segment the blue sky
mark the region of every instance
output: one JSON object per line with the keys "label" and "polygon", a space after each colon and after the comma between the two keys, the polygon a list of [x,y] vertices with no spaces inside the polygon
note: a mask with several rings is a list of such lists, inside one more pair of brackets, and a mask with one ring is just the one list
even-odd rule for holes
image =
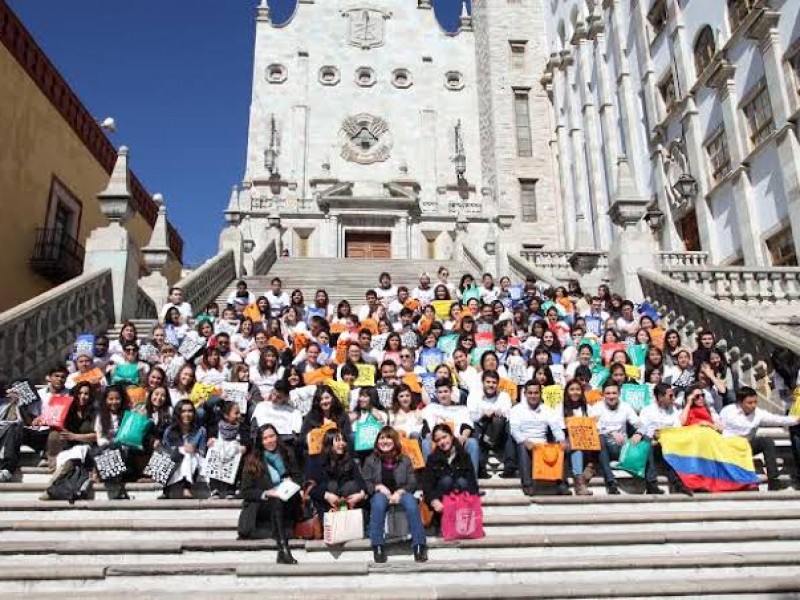
{"label": "blue sky", "polygon": [[[259,0],[193,0],[187,3],[170,0],[7,0],[96,118],[112,116],[117,120],[117,133],[111,136],[113,144],[130,146],[132,166],[150,192],[163,192],[171,219],[185,239],[184,261],[196,265],[216,252],[222,217],[232,186],[243,176],[252,71],[254,12]],[[437,14],[445,27],[454,29],[460,9],[461,0],[434,0]],[[293,12],[294,0],[269,0],[275,19],[281,21]]]}

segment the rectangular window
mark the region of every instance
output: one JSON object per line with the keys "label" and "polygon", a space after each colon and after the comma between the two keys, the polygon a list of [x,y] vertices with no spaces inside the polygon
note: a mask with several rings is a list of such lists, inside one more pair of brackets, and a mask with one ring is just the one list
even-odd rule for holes
{"label": "rectangular window", "polygon": [[667,23],[667,13],[665,0],[657,0],[647,15],[647,19],[650,25],[651,34],[650,39],[651,44],[655,40],[666,27]]}
{"label": "rectangular window", "polygon": [[536,192],[536,180],[520,180],[520,192],[522,219],[525,222],[533,222],[537,221]]}
{"label": "rectangular window", "polygon": [[670,111],[677,97],[674,75],[673,76],[671,69],[658,85],[659,92],[664,104],[666,111]]}
{"label": "rectangular window", "polygon": [[436,239],[430,239],[426,238],[426,258],[430,260],[436,260]]}
{"label": "rectangular window", "polygon": [[771,236],[766,242],[766,244],[771,256],[773,266],[798,266],[795,246],[793,241],[792,232],[790,226]]}
{"label": "rectangular window", "polygon": [[511,57],[511,65],[513,69],[523,70],[525,66],[526,41],[511,41],[509,42]]}
{"label": "rectangular window", "polygon": [[527,90],[514,90],[514,108],[517,148],[519,157],[532,157],[532,140],[529,107],[529,94]]}
{"label": "rectangular window", "polygon": [[727,141],[726,133],[724,127],[720,127],[709,140],[705,146],[711,169],[713,182],[718,182],[726,176],[731,170],[729,151]]}
{"label": "rectangular window", "polygon": [[742,108],[746,118],[750,140],[753,146],[757,146],[774,131],[774,124],[769,94],[766,84],[763,80],[752,94],[748,94],[749,98]]}

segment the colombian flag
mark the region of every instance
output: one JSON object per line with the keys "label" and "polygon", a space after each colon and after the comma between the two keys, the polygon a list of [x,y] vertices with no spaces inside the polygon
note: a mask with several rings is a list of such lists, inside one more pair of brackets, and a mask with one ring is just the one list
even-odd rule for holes
{"label": "colombian flag", "polygon": [[661,445],[663,457],[679,476],[681,480],[689,489],[716,492],[747,490],[756,488],[759,482],[754,466],[751,448],[747,440],[741,437],[724,437],[710,427],[697,425],[687,427],[660,429],[658,441]]}

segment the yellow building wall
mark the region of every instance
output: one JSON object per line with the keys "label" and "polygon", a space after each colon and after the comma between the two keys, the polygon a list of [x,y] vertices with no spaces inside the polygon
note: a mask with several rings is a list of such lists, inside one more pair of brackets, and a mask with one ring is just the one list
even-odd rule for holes
{"label": "yellow building wall", "polygon": [[[54,287],[53,283],[32,271],[28,264],[34,248],[36,228],[45,225],[53,176],[57,177],[83,205],[77,240],[83,245],[93,229],[106,225],[107,221],[100,211],[96,195],[106,187],[109,175],[73,130],[5,47],[0,43],[0,205],[3,217],[0,221],[0,282],[0,311],[5,310]],[[138,212],[126,225],[139,248],[149,241],[151,227]],[[172,255],[165,274],[172,284],[180,278],[181,263]],[[135,152],[131,159],[135,164]]]}

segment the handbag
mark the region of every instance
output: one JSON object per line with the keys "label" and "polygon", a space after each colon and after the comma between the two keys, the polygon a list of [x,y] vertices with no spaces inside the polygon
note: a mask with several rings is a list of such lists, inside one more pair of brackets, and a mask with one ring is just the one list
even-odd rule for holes
{"label": "handbag", "polygon": [[328,430],[336,428],[336,425],[332,423],[325,423],[321,427],[313,429],[307,434],[308,455],[312,456],[321,454],[326,433]]}
{"label": "handbag", "polygon": [[560,444],[536,444],[532,450],[533,456],[533,461],[532,476],[534,480],[549,481],[560,481],[563,479],[564,459],[564,451]]}
{"label": "handbag", "polygon": [[41,416],[41,420],[43,424],[53,429],[58,430],[63,429],[66,418],[73,401],[72,396],[61,395],[51,396],[49,401],[42,411]]}
{"label": "handbag", "polygon": [[132,364],[119,364],[113,370],[111,382],[113,384],[121,383],[121,384],[137,386],[140,384],[140,373],[138,363],[134,363]]}
{"label": "handbag", "polygon": [[423,527],[427,528],[430,527],[433,522],[434,515],[434,511],[430,507],[427,502],[423,500],[419,504],[419,508],[420,516]]}
{"label": "handbag", "polygon": [[480,497],[466,492],[454,493],[446,494],[442,499],[443,507],[441,530],[443,539],[447,541],[462,539],[476,539],[484,537],[483,520],[483,515]]}
{"label": "handbag", "polygon": [[179,463],[173,458],[171,454],[159,448],[153,452],[147,465],[144,470],[143,474],[149,477],[155,482],[162,486],[166,486],[171,478],[179,467]]}
{"label": "handbag", "polygon": [[312,482],[305,487],[301,493],[301,517],[294,527],[294,537],[299,539],[310,540],[319,540],[323,538],[322,524],[321,523],[315,507],[309,496],[311,489],[316,485]]}
{"label": "handbag", "polygon": [[364,534],[363,527],[363,512],[361,509],[337,510],[332,510],[325,513],[323,527],[325,543],[330,545],[343,543],[362,539]]}
{"label": "handbag", "polygon": [[124,414],[118,431],[113,440],[119,444],[135,448],[139,450],[143,450],[143,443],[145,437],[152,425],[152,423],[148,417],[134,411],[128,410]]}
{"label": "handbag", "polygon": [[120,449],[115,447],[107,447],[94,457],[95,466],[102,481],[114,481],[118,480],[127,473],[128,468]]}
{"label": "handbag", "polygon": [[374,449],[375,442],[382,427],[381,423],[371,414],[362,421],[357,422],[354,429],[354,447],[355,451],[368,451]]}
{"label": "handbag", "polygon": [[397,505],[391,505],[386,515],[385,526],[385,538],[390,538],[403,539],[409,536],[410,532],[407,516],[404,509]]}
{"label": "handbag", "polygon": [[636,444],[631,444],[630,440],[626,441],[620,452],[620,458],[617,467],[643,479],[645,475],[646,466],[650,451],[650,440],[642,439]]}

